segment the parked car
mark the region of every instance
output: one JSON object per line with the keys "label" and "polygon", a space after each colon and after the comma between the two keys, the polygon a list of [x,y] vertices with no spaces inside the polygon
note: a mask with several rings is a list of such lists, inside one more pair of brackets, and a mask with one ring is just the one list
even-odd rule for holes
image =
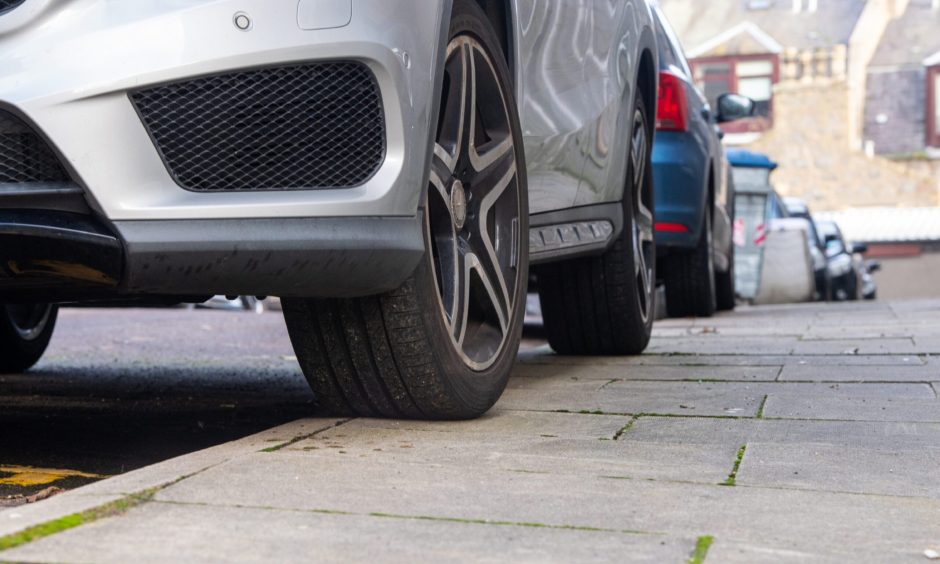
{"label": "parked car", "polygon": [[827,301],[831,299],[831,281],[829,273],[825,244],[818,232],[808,206],[801,198],[786,197],[782,199],[789,216],[807,219],[807,233],[813,262],[817,301]]}
{"label": "parked car", "polygon": [[650,161],[657,111],[658,57],[650,7],[645,0],[522,2],[375,0],[348,1],[246,2],[232,0],[130,3],[74,0],[6,2],[0,14],[0,176],[1,302],[10,303],[0,321],[0,371],[24,370],[36,362],[49,342],[59,301],[152,299],[198,302],[216,295],[279,295],[297,357],[323,409],[342,414],[443,419],[475,417],[494,405],[507,381],[520,341],[530,263],[535,266],[550,345],[565,354],[630,354],[642,352],[651,337],[655,291],[654,198]]}
{"label": "parked car", "polygon": [[862,296],[861,271],[862,267],[861,260],[854,255],[866,252],[867,248],[863,245],[853,245],[846,242],[837,223],[830,220],[816,220],[816,228],[824,239],[826,246],[826,253],[832,286],[832,293],[833,299],[841,301],[848,300],[859,300]]}
{"label": "parked car", "polygon": [[780,196],[776,193],[770,180],[770,174],[779,166],[766,155],[741,149],[727,149],[727,157],[731,168],[735,186],[734,207],[734,229],[733,237],[735,248],[734,260],[735,286],[738,296],[746,300],[753,300],[757,295],[760,285],[760,275],[763,257],[763,249],[770,223],[774,219],[787,218],[788,214]]}
{"label": "parked car", "polygon": [[880,261],[872,260],[863,261],[863,267],[861,273],[861,291],[863,300],[877,300],[877,284],[874,279],[873,274],[881,269]]}
{"label": "parked car", "polygon": [[695,85],[693,75],[679,42],[662,12],[654,7],[659,53],[659,101],[656,125],[657,133],[653,151],[653,172],[656,189],[656,242],[660,275],[665,285],[667,314],[674,317],[692,315],[709,317],[717,310],[732,310],[735,305],[734,270],[734,246],[732,242],[733,202],[733,185],[717,124],[752,116],[755,105],[750,99],[733,94],[720,95],[715,111],[710,107],[706,98]]}

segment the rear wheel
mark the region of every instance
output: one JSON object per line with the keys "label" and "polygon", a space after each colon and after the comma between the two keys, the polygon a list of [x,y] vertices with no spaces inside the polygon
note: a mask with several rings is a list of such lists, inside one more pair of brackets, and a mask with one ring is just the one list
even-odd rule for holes
{"label": "rear wheel", "polygon": [[640,354],[647,346],[650,339],[655,309],[655,245],[653,241],[653,192],[649,114],[641,97],[637,96],[634,109],[633,128],[624,205],[624,228],[612,247],[602,255],[544,265],[537,270],[540,299],[546,333],[551,347],[558,353],[572,355],[608,354],[613,355]]}
{"label": "rear wheel", "polygon": [[520,343],[528,273],[528,214],[524,160],[516,106],[511,95],[509,73],[493,31],[477,3],[468,0],[454,2],[439,119],[424,210],[425,257],[402,287],[385,295],[356,299],[284,299],[283,308],[295,352],[321,406],[332,413],[389,417],[459,419],[480,416],[496,402],[506,385]]}
{"label": "rear wheel", "polygon": [[715,272],[716,296],[716,305],[718,311],[729,311],[734,310],[736,303],[734,269],[734,249],[733,244],[729,253],[729,269],[725,272]]}
{"label": "rear wheel", "polygon": [[705,214],[702,233],[699,241],[692,251],[677,251],[665,258],[663,266],[666,271],[662,273],[665,284],[667,313],[671,317],[697,316],[702,317],[711,317],[716,310],[717,302],[711,215],[707,206]]}
{"label": "rear wheel", "polygon": [[49,304],[17,304],[13,305],[0,306],[0,373],[18,373],[27,370],[37,363],[45,351],[50,341],[57,318],[57,307]]}

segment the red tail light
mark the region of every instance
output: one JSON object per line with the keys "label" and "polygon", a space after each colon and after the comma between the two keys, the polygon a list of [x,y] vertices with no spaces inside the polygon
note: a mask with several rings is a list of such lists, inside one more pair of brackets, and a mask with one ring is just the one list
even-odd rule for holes
{"label": "red tail light", "polygon": [[656,128],[660,131],[672,131],[683,132],[688,130],[688,100],[684,81],[677,76],[667,71],[661,71],[660,75]]}
{"label": "red tail light", "polygon": [[688,233],[690,230],[686,225],[678,223],[666,222],[657,222],[655,225],[655,230],[659,232],[678,233]]}

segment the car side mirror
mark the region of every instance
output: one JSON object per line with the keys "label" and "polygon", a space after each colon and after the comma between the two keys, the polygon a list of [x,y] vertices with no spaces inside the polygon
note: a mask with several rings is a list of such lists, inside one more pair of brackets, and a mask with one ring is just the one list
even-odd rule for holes
{"label": "car side mirror", "polygon": [[882,266],[880,262],[872,260],[868,262],[867,267],[867,268],[870,273],[873,273],[881,270]]}
{"label": "car side mirror", "polygon": [[854,243],[852,248],[852,252],[855,253],[863,254],[868,252],[868,245],[861,243]]}
{"label": "car side mirror", "polygon": [[730,93],[726,93],[718,97],[717,102],[717,113],[716,118],[718,123],[725,123],[742,119],[754,116],[756,109],[756,104],[752,99],[738,94]]}

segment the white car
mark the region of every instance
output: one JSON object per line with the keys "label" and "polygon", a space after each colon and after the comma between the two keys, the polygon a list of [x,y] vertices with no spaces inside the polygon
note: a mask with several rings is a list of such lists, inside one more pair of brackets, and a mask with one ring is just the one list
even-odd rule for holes
{"label": "white car", "polygon": [[560,352],[572,354],[628,354],[642,352],[650,338],[655,284],[650,150],[656,115],[657,53],[647,0],[131,0],[0,0],[0,301],[9,304],[0,323],[0,370],[24,370],[40,359],[55,322],[55,303],[88,300],[199,302],[215,295],[279,295],[298,358],[324,410],[337,413],[416,418],[466,418],[486,412],[503,391],[519,346],[530,263],[538,282],[550,343]]}

